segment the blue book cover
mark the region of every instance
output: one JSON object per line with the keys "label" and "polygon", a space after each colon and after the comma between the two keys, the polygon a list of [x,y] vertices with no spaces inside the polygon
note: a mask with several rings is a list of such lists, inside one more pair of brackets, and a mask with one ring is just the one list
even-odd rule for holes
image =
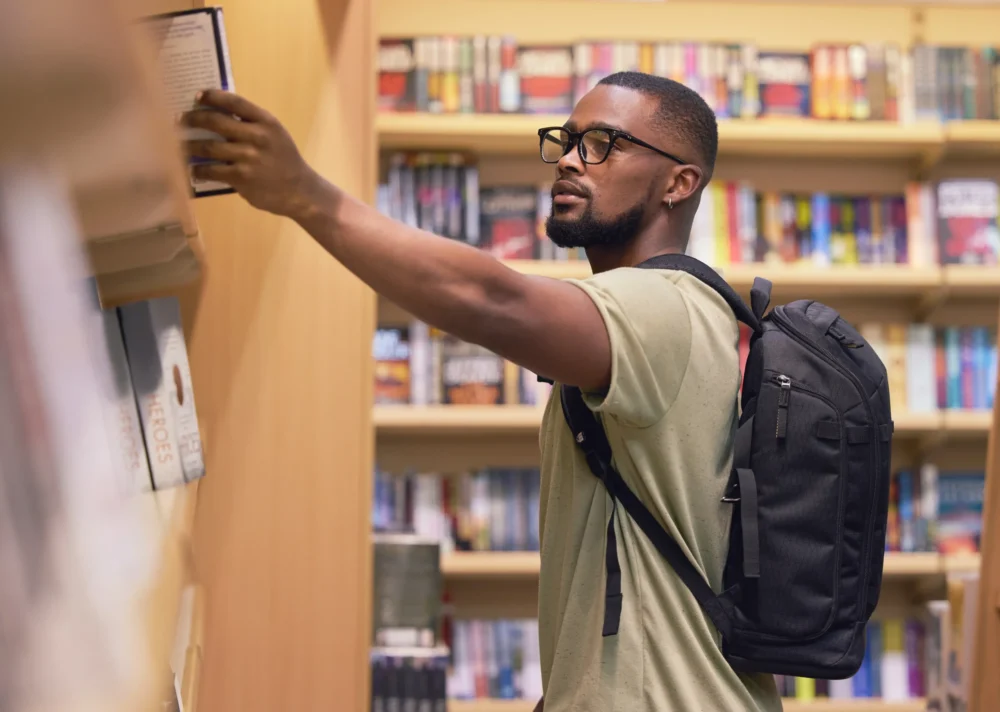
{"label": "blue book cover", "polygon": [[831,261],[831,240],[830,203],[829,194],[819,192],[812,195],[812,255],[814,263],[823,266],[828,266]]}

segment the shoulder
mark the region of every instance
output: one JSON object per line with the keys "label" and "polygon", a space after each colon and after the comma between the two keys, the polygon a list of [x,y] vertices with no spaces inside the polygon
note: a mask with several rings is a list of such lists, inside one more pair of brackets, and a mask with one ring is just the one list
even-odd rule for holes
{"label": "shoulder", "polygon": [[678,318],[682,316],[689,321],[694,319],[734,333],[737,329],[737,321],[730,307],[717,291],[696,277],[681,270],[624,267],[603,272],[581,280],[570,280],[597,300],[613,302],[629,309],[631,318],[641,318],[645,313],[662,317],[665,308],[670,308],[671,323],[676,327]]}
{"label": "shoulder", "polygon": [[597,305],[605,322],[616,321],[625,324],[641,333],[651,329],[656,333],[668,326],[676,336],[688,332],[689,326],[686,290],[680,283],[688,275],[674,270],[658,270],[630,267],[623,267],[596,274],[583,280],[568,280],[585,291]]}
{"label": "shoulder", "polygon": [[623,423],[635,427],[644,427],[658,420],[666,412],[676,395],[686,371],[692,344],[692,326],[686,289],[680,284],[687,275],[673,270],[655,270],[640,268],[618,268],[581,280],[570,280],[588,294],[596,305],[606,326],[612,354],[611,384],[605,392],[585,394],[590,408],[616,417]]}

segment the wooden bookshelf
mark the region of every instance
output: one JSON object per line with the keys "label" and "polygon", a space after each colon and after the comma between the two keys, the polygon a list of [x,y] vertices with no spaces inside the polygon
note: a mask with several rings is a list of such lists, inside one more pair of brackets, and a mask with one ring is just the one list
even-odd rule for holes
{"label": "wooden bookshelf", "polygon": [[[434,3],[380,0],[375,14],[376,34],[387,37],[493,34],[514,36],[520,44],[570,43],[576,40],[688,40],[727,42],[750,38],[762,50],[804,51],[816,42],[894,42],[907,48],[921,41],[945,44],[995,44],[1000,43],[1000,4],[922,0],[913,3],[873,0],[843,3],[824,0],[794,3],[747,0],[679,0],[668,3],[602,3],[591,0],[444,0]],[[1000,122],[915,123],[725,120],[720,120],[719,180],[747,179],[759,189],[880,193],[901,193],[907,181],[996,173],[988,163],[1000,155]],[[773,282],[772,304],[812,297],[832,305],[851,321],[926,321],[935,325],[995,325],[1000,296],[1000,268],[955,266],[916,268],[904,265],[817,268],[805,265],[748,264],[719,267],[721,274],[746,296],[756,275]],[[541,408],[514,406],[480,408],[440,406],[413,408],[373,408],[377,461],[388,469],[449,472],[476,467],[536,466]],[[538,162],[537,127],[562,124],[566,116],[438,114],[378,113],[375,126],[381,151],[452,150],[476,154],[482,185],[538,183],[550,168]],[[538,554],[523,552],[456,552],[442,557],[442,571],[463,618],[534,615]],[[991,412],[939,411],[919,415],[896,410],[893,455],[895,470],[926,461],[974,467],[991,428]],[[939,595],[945,576],[979,569],[979,555],[887,554],[883,573],[889,590],[875,616],[910,612],[929,596]],[[800,712],[914,712],[925,709],[925,701],[890,702],[878,700],[784,702],[784,709]],[[591,273],[586,262],[513,261],[506,264],[524,273],[563,279],[583,279]],[[531,712],[535,701],[450,701],[450,712]],[[409,315],[380,299],[379,318],[386,324],[401,324]],[[602,12],[599,37],[593,32],[593,11]]]}
{"label": "wooden bookshelf", "polygon": [[[766,120],[719,120],[719,156],[767,157],[886,159],[910,159],[923,162],[940,153],[944,142],[942,126],[933,123],[905,125],[889,122],[833,122],[770,119]],[[559,115],[503,114],[443,114],[382,112],[378,114],[377,125],[381,149],[459,150],[487,154],[495,153],[537,155],[539,149],[537,129],[544,126],[561,125],[567,117]]]}
{"label": "wooden bookshelf", "polygon": [[[371,599],[370,513],[372,490],[372,364],[370,358],[375,309],[374,294],[290,221],[255,209],[236,195],[194,200],[195,213],[205,244],[205,271],[197,289],[185,293],[183,308],[195,392],[206,442],[206,475],[199,488],[194,531],[194,565],[205,591],[204,641],[197,708],[206,711],[340,710],[359,712],[369,708],[368,665]],[[372,202],[376,183],[373,4],[362,0],[222,1],[237,92],[272,112],[285,126],[310,165],[351,194]],[[192,1],[151,0],[160,9],[174,9]]]}
{"label": "wooden bookshelf", "polygon": [[[922,699],[897,702],[888,702],[880,699],[860,700],[817,700],[809,702],[801,702],[787,698],[783,703],[783,712],[924,712],[926,703]],[[536,701],[522,700],[483,700],[450,700],[448,704],[448,712],[532,712]]]}

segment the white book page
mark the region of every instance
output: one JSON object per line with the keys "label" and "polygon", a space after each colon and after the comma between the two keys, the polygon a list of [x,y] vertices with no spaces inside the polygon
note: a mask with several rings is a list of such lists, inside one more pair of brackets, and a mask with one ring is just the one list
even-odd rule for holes
{"label": "white book page", "polygon": [[[228,48],[218,46],[213,19],[212,10],[151,19],[147,21],[157,49],[158,61],[168,109],[177,120],[182,114],[198,108],[195,98],[199,91],[207,89],[233,90],[231,78],[220,65],[220,51],[223,57],[228,58]],[[222,139],[217,134],[203,129],[184,128],[185,140],[204,139]],[[191,180],[197,194],[230,188],[227,184]],[[220,33],[224,44],[226,35]]]}
{"label": "white book page", "polygon": [[[211,88],[223,88],[212,16],[206,12],[153,19],[148,22],[158,47],[158,59],[168,107],[175,117],[196,108],[195,97],[198,91]],[[189,129],[192,139],[196,134],[215,136],[195,129]]]}

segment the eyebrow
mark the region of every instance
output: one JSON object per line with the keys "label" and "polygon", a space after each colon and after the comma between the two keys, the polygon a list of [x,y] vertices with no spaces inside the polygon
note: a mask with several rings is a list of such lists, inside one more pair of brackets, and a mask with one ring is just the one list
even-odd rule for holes
{"label": "eyebrow", "polygon": [[608,122],[604,122],[600,121],[589,124],[586,127],[577,129],[574,123],[569,121],[564,124],[563,128],[572,131],[577,131],[581,132],[592,129],[605,129],[618,131],[624,133],[631,133],[622,127]]}

